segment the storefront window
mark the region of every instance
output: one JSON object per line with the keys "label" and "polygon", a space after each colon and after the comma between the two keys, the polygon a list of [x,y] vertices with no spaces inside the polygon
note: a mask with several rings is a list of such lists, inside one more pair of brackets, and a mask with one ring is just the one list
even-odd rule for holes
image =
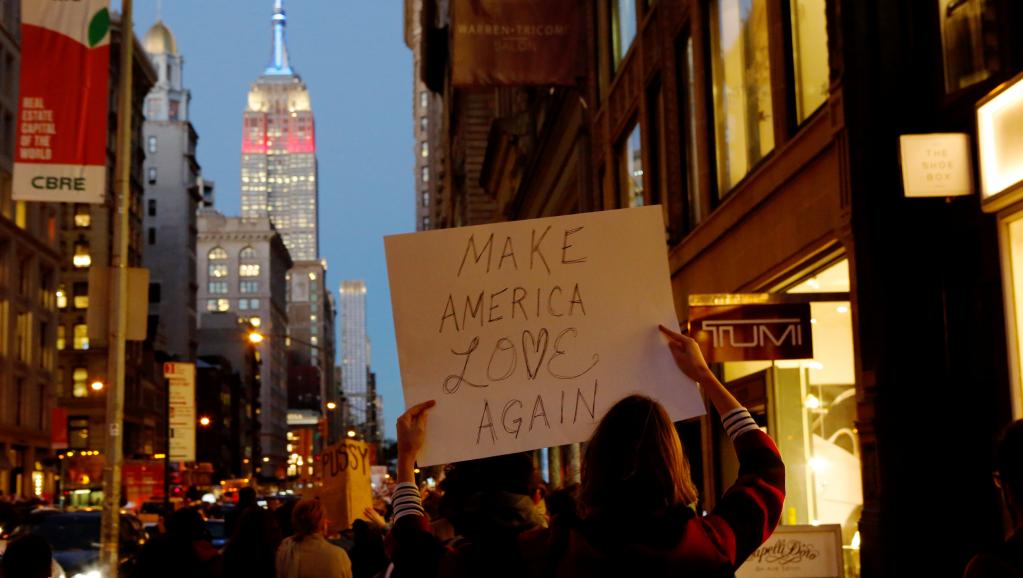
{"label": "storefront window", "polygon": [[637,29],[636,4],[635,0],[611,0],[612,11],[613,59],[613,69],[617,69],[632,45]]}
{"label": "storefront window", "polygon": [[810,116],[827,99],[829,91],[829,73],[827,31],[825,9],[825,0],[791,0],[791,26],[793,59],[795,82],[795,99],[797,119],[800,123]]}
{"label": "storefront window", "polygon": [[1004,260],[1008,261],[1003,267],[1008,278],[1005,279],[1007,317],[1011,320],[1009,341],[1013,350],[1010,352],[1012,383],[1011,397],[1013,405],[1013,418],[1018,419],[1023,417],[1023,357],[1023,213],[1016,213],[1005,221],[1002,229]]}
{"label": "storefront window", "polygon": [[85,449],[89,447],[89,437],[88,418],[73,417],[69,419],[68,424],[69,448],[74,449]]}
{"label": "storefront window", "polygon": [[[834,300],[810,302],[814,359],[765,362],[737,362],[724,364],[724,376],[730,388],[763,391],[764,419],[768,432],[777,442],[787,469],[786,496],[781,521],[782,525],[807,525],[836,524],[841,526],[847,577],[859,577],[859,547],[858,524],[863,504],[860,448],[855,422],[857,410],[850,301],[846,300],[850,288],[848,261],[843,259],[786,289],[785,293],[833,294]],[[723,475],[737,472],[734,455],[723,448],[720,454]]]}
{"label": "storefront window", "polygon": [[751,167],[773,149],[774,141],[768,37],[767,0],[714,0],[710,3],[711,29],[711,45],[718,183],[718,194],[723,196],[748,173]]}
{"label": "storefront window", "polygon": [[626,140],[622,145],[619,152],[619,174],[621,190],[627,207],[638,207],[644,205],[644,188],[643,184],[644,172],[643,168],[641,131],[638,123],[632,130]]}
{"label": "storefront window", "polygon": [[1000,69],[999,54],[998,16],[994,0],[937,0],[941,30],[946,93],[951,93],[987,79]]}

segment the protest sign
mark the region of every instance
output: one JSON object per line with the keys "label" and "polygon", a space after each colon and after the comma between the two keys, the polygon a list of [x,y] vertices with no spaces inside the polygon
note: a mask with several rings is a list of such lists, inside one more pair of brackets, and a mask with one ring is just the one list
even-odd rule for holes
{"label": "protest sign", "polygon": [[323,503],[331,528],[339,530],[349,528],[356,518],[364,518],[363,511],[368,507],[372,507],[372,492],[370,484],[371,466],[371,452],[368,444],[357,441],[344,441],[327,448],[318,455],[316,464],[322,485],[310,492],[311,497],[318,497]]}
{"label": "protest sign", "polygon": [[604,413],[619,399],[631,393],[647,394],[663,403],[675,421],[703,414],[705,409],[694,384],[677,369],[656,324],[678,328],[672,297],[661,208],[655,206],[392,236],[385,239],[400,366],[406,405],[436,399],[419,464],[431,465],[578,442],[587,439]]}

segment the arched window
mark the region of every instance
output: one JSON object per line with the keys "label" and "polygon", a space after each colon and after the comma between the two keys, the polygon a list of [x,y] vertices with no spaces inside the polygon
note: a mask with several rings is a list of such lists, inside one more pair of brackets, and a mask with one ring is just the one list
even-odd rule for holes
{"label": "arched window", "polygon": [[220,247],[216,247],[208,252],[208,277],[211,279],[218,279],[227,277],[228,273],[228,264],[218,261],[226,261],[228,257],[227,251]]}
{"label": "arched window", "polygon": [[258,254],[254,248],[250,246],[247,246],[240,251],[239,258],[242,260],[254,260],[258,258]]}

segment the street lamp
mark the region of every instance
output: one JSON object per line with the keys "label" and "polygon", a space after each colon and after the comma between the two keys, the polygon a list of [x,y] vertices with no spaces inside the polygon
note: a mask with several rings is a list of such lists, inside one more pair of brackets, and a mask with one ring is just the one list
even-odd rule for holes
{"label": "street lamp", "polygon": [[262,334],[257,331],[252,331],[248,333],[248,339],[251,344],[257,345],[263,342],[264,338]]}
{"label": "street lamp", "polygon": [[337,405],[334,401],[330,401],[326,403],[326,406],[328,410],[332,411],[336,409]]}
{"label": "street lamp", "polygon": [[210,417],[204,415],[200,417],[199,422],[201,426],[205,428],[210,426],[211,422],[211,421]]}
{"label": "street lamp", "polygon": [[347,431],[347,436],[350,438],[355,438],[357,434],[355,430],[351,429]]}
{"label": "street lamp", "polygon": [[105,386],[105,384],[101,381],[98,380],[93,382],[90,386],[93,391],[98,392],[103,390]]}

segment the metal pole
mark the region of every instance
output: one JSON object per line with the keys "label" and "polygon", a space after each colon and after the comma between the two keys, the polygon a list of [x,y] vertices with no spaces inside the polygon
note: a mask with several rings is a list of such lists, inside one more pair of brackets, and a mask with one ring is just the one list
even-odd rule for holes
{"label": "metal pole", "polygon": [[127,277],[129,238],[129,216],[131,204],[132,110],[132,80],[133,50],[132,0],[122,0],[122,14],[120,32],[120,65],[115,176],[115,201],[113,273],[109,328],[107,376],[108,381],[106,414],[107,428],[103,484],[104,494],[101,533],[100,564],[105,576],[118,576],[119,521],[122,471],[124,394],[125,390],[125,339],[127,327]]}

